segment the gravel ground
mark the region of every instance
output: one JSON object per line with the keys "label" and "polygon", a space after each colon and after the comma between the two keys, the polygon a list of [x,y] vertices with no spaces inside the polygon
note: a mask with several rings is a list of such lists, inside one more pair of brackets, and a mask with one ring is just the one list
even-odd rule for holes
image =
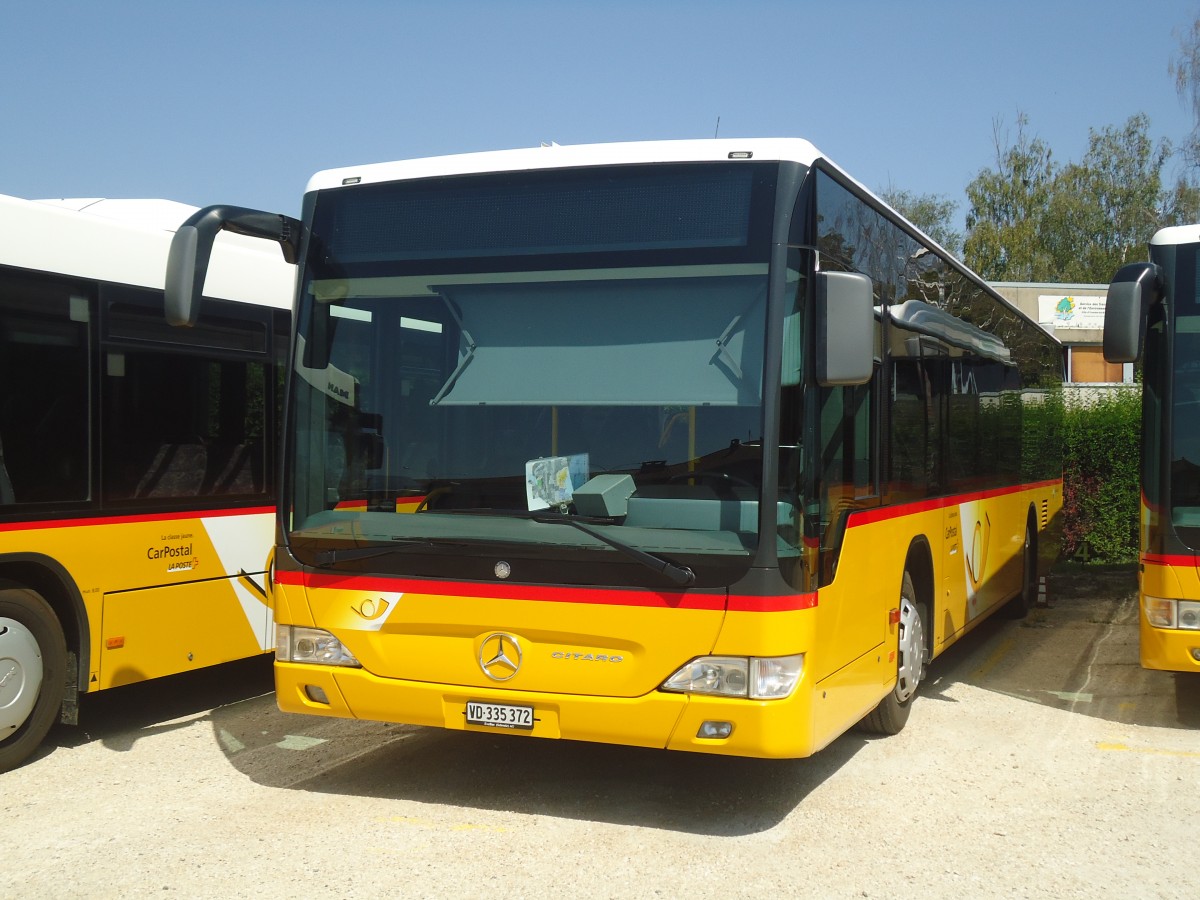
{"label": "gravel ground", "polygon": [[1194,897],[1200,894],[1195,824],[1200,818],[1200,677],[1146,672],[1137,665],[1136,606],[1127,579],[1052,584],[1052,608],[1036,610],[1025,622],[989,622],[938,659],[904,733],[879,740],[851,732],[808,761],[764,762],[290,716],[274,708],[268,660],[257,660],[89,698],[81,729],[57,729],[44,753],[21,769],[0,776],[0,806],[8,835],[0,897],[108,897],[612,897]]}

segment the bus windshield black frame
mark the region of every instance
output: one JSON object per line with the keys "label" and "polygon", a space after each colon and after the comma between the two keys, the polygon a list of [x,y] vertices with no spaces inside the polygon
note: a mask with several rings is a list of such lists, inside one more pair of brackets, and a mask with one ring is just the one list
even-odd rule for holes
{"label": "bus windshield black frame", "polygon": [[[333,189],[310,196],[311,223],[300,291],[287,501],[289,544],[302,563],[437,577],[489,577],[496,558],[519,559],[523,581],[662,586],[662,579],[636,553],[695,570],[699,587],[729,585],[744,574],[755,557],[763,479],[764,377],[778,163],[721,162],[619,166],[431,178]],[[554,528],[553,515],[577,516],[588,528]],[[463,546],[484,544],[496,553],[463,555]]]}
{"label": "bus windshield black frame", "polygon": [[[1167,318],[1171,342],[1169,367],[1160,368],[1148,359],[1148,378],[1155,377],[1152,373],[1157,372],[1172,379],[1170,390],[1170,419],[1168,456],[1164,463],[1170,466],[1165,472],[1170,488],[1171,521],[1179,538],[1192,550],[1200,549],[1200,253],[1194,244],[1166,247],[1173,254],[1171,304]],[[1151,339],[1147,348],[1153,352]]]}

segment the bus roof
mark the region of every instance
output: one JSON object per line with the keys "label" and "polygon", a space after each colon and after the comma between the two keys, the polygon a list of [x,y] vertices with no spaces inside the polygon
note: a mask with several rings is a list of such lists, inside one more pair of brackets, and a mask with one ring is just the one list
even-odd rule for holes
{"label": "bus roof", "polygon": [[1200,242],[1200,225],[1192,224],[1164,228],[1155,233],[1150,243],[1154,245],[1174,245],[1195,243]]}
{"label": "bus roof", "polygon": [[39,199],[34,202],[87,213],[137,226],[169,231],[173,231],[198,208],[176,201],[161,199],[66,198]]}
{"label": "bus roof", "polygon": [[[32,201],[0,194],[0,265],[161,290],[164,284],[167,253],[173,232],[197,208],[170,200],[115,200],[96,198],[42,200]],[[296,269],[284,261],[278,248],[263,241],[224,232],[217,239],[205,288],[206,296],[290,309]]]}
{"label": "bus roof", "polygon": [[905,220],[874,192],[828,158],[809,141],[798,138],[714,138],[710,139],[625,142],[570,145],[546,144],[533,148],[481,152],[422,158],[324,170],[313,175],[306,188],[307,193],[335,188],[431,177],[608,165],[733,160],[748,158],[759,161],[792,161],[810,167],[819,160],[883,208],[900,217],[924,243],[977,282],[999,302],[1031,322],[1035,321],[992,288],[978,275],[914,224]]}
{"label": "bus roof", "polygon": [[365,184],[439,176],[606,165],[673,162],[698,162],[742,158],[733,154],[749,153],[754,160],[788,160],[810,165],[823,155],[807,140],[793,138],[723,139],[714,139],[563,145],[551,144],[533,148],[481,152],[424,158],[333,169],[318,172],[311,178],[307,188],[308,192],[353,184]]}

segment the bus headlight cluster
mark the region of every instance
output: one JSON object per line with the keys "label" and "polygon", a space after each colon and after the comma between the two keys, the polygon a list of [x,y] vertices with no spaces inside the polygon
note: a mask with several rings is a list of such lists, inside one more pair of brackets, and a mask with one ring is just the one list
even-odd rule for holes
{"label": "bus headlight cluster", "polygon": [[361,666],[358,661],[333,634],[321,629],[276,624],[276,661],[338,666]]}
{"label": "bus headlight cluster", "polygon": [[755,699],[778,699],[790,696],[800,679],[803,668],[804,653],[789,656],[768,658],[754,657],[702,657],[694,659],[673,673],[662,685],[662,690],[669,691]]}
{"label": "bus headlight cluster", "polygon": [[1200,601],[1185,601],[1154,597],[1148,595],[1143,598],[1143,606],[1147,620],[1151,625],[1160,628],[1200,631]]}

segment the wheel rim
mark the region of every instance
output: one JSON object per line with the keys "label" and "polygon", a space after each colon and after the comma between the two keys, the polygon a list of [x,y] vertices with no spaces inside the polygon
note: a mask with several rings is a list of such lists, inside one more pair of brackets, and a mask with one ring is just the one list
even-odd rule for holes
{"label": "wheel rim", "polygon": [[42,657],[36,638],[21,622],[10,618],[0,617],[0,741],[7,739],[24,724],[35,706],[40,691],[43,675]]}
{"label": "wheel rim", "polygon": [[915,693],[924,673],[926,655],[923,622],[916,605],[910,598],[902,595],[900,607],[900,628],[898,654],[899,658],[897,682],[895,692],[897,699],[902,703],[910,699]]}

